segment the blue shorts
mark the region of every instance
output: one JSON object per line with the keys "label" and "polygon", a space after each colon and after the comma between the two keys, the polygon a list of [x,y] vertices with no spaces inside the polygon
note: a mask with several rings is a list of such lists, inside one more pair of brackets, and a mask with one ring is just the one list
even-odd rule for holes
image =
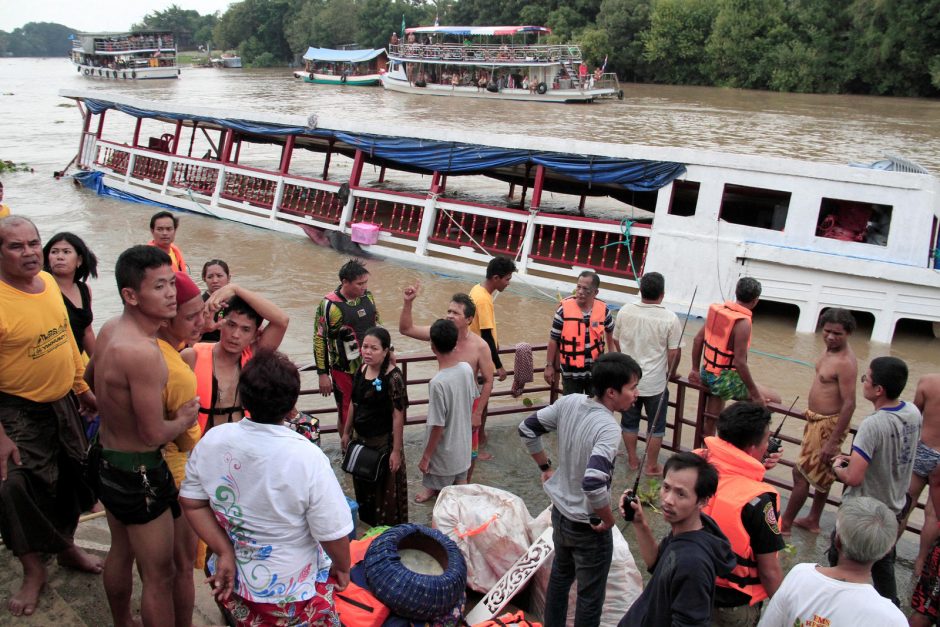
{"label": "blue shorts", "polygon": [[641,416],[642,412],[650,419],[651,427],[648,434],[651,437],[664,437],[666,429],[666,419],[668,407],[669,393],[667,386],[661,394],[639,397],[627,412],[621,412],[621,426],[623,433],[638,434]]}
{"label": "blue shorts", "polygon": [[913,473],[926,479],[940,463],[940,452],[927,446],[922,441],[918,441],[916,455],[913,467]]}

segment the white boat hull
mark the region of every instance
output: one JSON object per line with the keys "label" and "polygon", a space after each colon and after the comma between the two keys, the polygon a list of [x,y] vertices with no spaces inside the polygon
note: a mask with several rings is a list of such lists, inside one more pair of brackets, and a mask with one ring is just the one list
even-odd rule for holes
{"label": "white boat hull", "polygon": [[422,95],[479,98],[494,100],[529,101],[559,103],[592,102],[597,98],[616,95],[615,89],[548,89],[543,95],[527,89],[513,88],[504,88],[496,92],[491,92],[484,88],[469,86],[454,86],[435,84],[428,84],[424,87],[418,87],[410,82],[393,77],[386,73],[382,77],[382,83],[385,89],[395,92]]}
{"label": "white boat hull", "polygon": [[163,67],[150,67],[115,69],[76,64],[72,62],[79,74],[88,78],[118,80],[176,79],[180,74],[180,70],[177,66]]}

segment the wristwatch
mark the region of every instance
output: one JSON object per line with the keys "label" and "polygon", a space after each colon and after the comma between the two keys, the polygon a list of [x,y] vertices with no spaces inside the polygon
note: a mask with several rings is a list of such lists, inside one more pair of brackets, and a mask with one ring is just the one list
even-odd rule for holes
{"label": "wristwatch", "polygon": [[550,459],[544,464],[540,464],[539,467],[540,471],[544,472],[549,470],[552,466],[552,463]]}

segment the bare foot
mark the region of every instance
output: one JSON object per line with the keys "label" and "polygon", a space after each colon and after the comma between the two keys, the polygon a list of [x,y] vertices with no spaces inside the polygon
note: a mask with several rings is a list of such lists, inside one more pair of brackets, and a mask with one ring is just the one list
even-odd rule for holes
{"label": "bare foot", "polygon": [[59,553],[57,560],[59,565],[68,568],[82,572],[93,574],[100,574],[104,568],[101,559],[87,553],[77,546],[73,544],[70,548]]}
{"label": "bare foot", "polygon": [[791,536],[792,532],[790,527],[785,525],[781,522],[779,526],[779,530],[781,535],[785,537],[787,537]]}
{"label": "bare foot", "polygon": [[807,517],[808,518],[798,518],[793,521],[793,525],[804,529],[808,531],[813,533],[817,533],[821,532],[818,522]]}
{"label": "bare foot", "polygon": [[40,595],[45,588],[46,576],[44,569],[37,573],[35,572],[28,574],[24,573],[24,578],[21,587],[10,599],[8,603],[8,610],[14,616],[31,616],[35,611],[38,605]]}
{"label": "bare foot", "polygon": [[416,503],[423,503],[435,498],[439,492],[435,491],[429,490],[425,490],[418,494],[414,499]]}
{"label": "bare foot", "polygon": [[478,451],[477,461],[490,461],[494,459],[494,455],[488,452],[482,451]]}
{"label": "bare foot", "polygon": [[663,471],[663,467],[657,464],[656,466],[644,468],[644,475],[649,476],[655,476],[657,477],[662,476]]}
{"label": "bare foot", "polygon": [[632,470],[636,470],[638,469],[640,465],[640,461],[638,458],[634,459],[635,458],[630,458],[628,461],[629,468]]}

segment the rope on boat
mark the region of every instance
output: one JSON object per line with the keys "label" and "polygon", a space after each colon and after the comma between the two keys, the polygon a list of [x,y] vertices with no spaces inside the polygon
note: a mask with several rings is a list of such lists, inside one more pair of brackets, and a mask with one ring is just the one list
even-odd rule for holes
{"label": "rope on boat", "polygon": [[628,258],[630,262],[631,271],[635,280],[639,281],[641,277],[637,273],[634,265],[632,248],[630,243],[632,226],[636,221],[626,217],[622,219],[620,224],[621,232],[624,238],[623,240],[600,246],[599,248],[603,249],[612,246],[623,245],[627,248],[628,254]]}
{"label": "rope on boat", "polygon": [[[463,234],[481,251],[491,259],[495,256],[490,253],[469,233],[463,227],[448,210],[442,207],[438,207]],[[544,291],[528,281],[522,274],[517,274],[516,277],[523,281],[526,285],[545,297],[556,302],[561,302],[560,294],[553,295]],[[521,254],[521,247],[517,257]]]}

